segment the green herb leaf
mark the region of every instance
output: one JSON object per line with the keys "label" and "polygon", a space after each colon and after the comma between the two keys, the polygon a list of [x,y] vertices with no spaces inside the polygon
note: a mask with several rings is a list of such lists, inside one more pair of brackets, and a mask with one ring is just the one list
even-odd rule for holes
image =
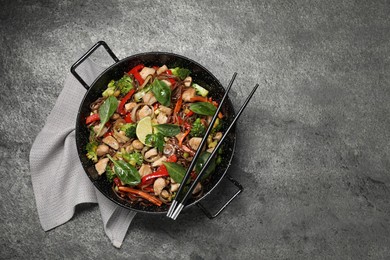
{"label": "green herb leaf", "polygon": [[98,129],[97,135],[99,135],[104,126],[109,120],[116,110],[118,106],[118,100],[113,96],[109,96],[99,108],[100,126],[99,131]]}
{"label": "green herb leaf", "polygon": [[156,132],[160,133],[165,136],[170,137],[175,136],[180,133],[180,128],[178,125],[170,124],[159,124],[154,126],[154,128],[158,131]]}
{"label": "green herb leaf", "polygon": [[164,145],[165,141],[164,142],[164,137],[161,133],[157,133],[155,134],[150,134],[146,135],[145,139],[145,143],[146,145],[156,147],[158,151],[162,152],[163,150]]}
{"label": "green herb leaf", "polygon": [[152,91],[154,95],[158,102],[165,106],[169,106],[171,101],[171,90],[169,86],[162,81],[155,79],[152,84]]}
{"label": "green herb leaf", "polygon": [[123,183],[131,186],[135,186],[139,184],[141,180],[140,174],[139,173],[136,168],[125,161],[123,160],[115,160],[109,155],[106,156],[112,161],[114,165],[114,169],[115,173]]}
{"label": "green herb leaf", "polygon": [[[204,152],[198,157],[195,167],[195,172],[198,174],[201,170],[211,154],[212,153]],[[210,174],[214,172],[216,167],[216,161],[214,156],[210,162],[204,173],[203,172],[202,180],[207,178]]]}
{"label": "green herb leaf", "polygon": [[198,102],[190,105],[189,109],[195,113],[202,115],[211,116],[213,116],[214,115],[216,111],[216,107],[210,103],[208,102]]}
{"label": "green herb leaf", "polygon": [[182,166],[179,164],[171,162],[164,162],[162,163],[166,166],[168,173],[173,180],[177,183],[181,183],[183,179],[186,172],[186,169]]}

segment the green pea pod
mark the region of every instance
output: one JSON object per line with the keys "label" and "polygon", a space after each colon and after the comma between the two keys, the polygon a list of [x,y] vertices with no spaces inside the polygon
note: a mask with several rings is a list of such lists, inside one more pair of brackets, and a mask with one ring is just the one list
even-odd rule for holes
{"label": "green pea pod", "polygon": [[[195,172],[198,173],[200,172],[203,166],[211,154],[207,152],[203,152],[199,157],[197,160],[195,167]],[[210,162],[204,173],[202,177],[202,180],[206,179],[211,174],[215,171],[216,165],[216,161],[214,156]]]}
{"label": "green pea pod", "polygon": [[115,160],[109,155],[106,156],[112,161],[114,165],[114,169],[115,173],[123,183],[131,186],[135,186],[139,184],[141,180],[140,174],[139,173],[136,168],[125,161],[123,160]]}

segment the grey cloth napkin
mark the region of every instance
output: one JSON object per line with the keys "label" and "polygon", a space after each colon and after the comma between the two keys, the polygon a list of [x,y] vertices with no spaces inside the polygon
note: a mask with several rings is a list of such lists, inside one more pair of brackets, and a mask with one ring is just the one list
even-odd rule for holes
{"label": "grey cloth napkin", "polygon": [[[98,203],[102,218],[105,232],[115,247],[120,248],[135,213],[117,205],[105,197],[92,184],[82,168],[77,152],[75,138],[75,128],[77,113],[86,89],[69,73],[65,81],[64,87],[43,128],[34,141],[30,153],[30,167],[32,182],[39,218],[42,226],[45,231],[52,229],[70,220],[74,214],[76,205],[83,203]],[[76,70],[86,82],[92,82],[104,69],[88,59]]]}

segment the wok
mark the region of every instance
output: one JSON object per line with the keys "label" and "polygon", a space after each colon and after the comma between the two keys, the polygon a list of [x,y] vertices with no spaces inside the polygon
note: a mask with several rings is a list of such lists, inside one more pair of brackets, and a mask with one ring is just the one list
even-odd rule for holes
{"label": "wok", "polygon": [[[161,207],[155,206],[143,206],[135,204],[131,204],[117,197],[112,190],[112,184],[107,181],[105,175],[99,176],[94,167],[94,163],[86,157],[86,152],[85,147],[89,140],[89,131],[85,122],[85,118],[89,115],[90,111],[89,105],[99,97],[112,79],[117,80],[121,78],[124,73],[139,64],[143,64],[146,66],[161,66],[165,64],[169,67],[182,67],[190,70],[193,81],[208,89],[210,95],[215,100],[220,101],[225,91],[223,87],[216,77],[204,67],[198,63],[190,59],[180,55],[164,52],[151,52],[136,54],[119,60],[116,56],[104,41],[99,41],[78,60],[71,66],[71,72],[87,90],[79,109],[77,117],[76,128],[76,142],[78,154],[83,168],[91,181],[97,189],[109,199],[115,203],[125,208],[139,212],[155,214],[162,214],[167,212],[168,206],[163,204]],[[243,190],[242,186],[230,176],[226,174],[234,154],[236,138],[235,128],[233,128],[225,140],[223,147],[222,163],[218,165],[215,171],[204,186],[204,195],[199,198],[189,200],[185,208],[195,205],[199,206],[209,218],[213,218],[220,214],[225,207]],[[99,46],[103,46],[115,62],[98,76],[90,86],[80,77],[75,69],[92,54]],[[236,193],[219,209],[212,213],[199,203],[218,185],[225,176],[238,188]],[[227,97],[221,111],[222,111],[226,118],[223,131],[227,128],[228,121],[234,117],[235,113],[231,100]]]}

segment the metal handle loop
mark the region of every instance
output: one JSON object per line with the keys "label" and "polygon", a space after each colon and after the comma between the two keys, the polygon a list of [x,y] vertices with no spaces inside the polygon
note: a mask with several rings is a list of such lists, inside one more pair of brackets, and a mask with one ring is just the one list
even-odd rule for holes
{"label": "metal handle loop", "polygon": [[80,83],[88,90],[90,87],[80,76],[76,71],[76,68],[88,58],[94,51],[102,45],[115,62],[119,62],[119,60],[113,52],[104,41],[99,41],[92,47],[79,59],[71,66],[71,72]]}
{"label": "metal handle loop", "polygon": [[233,200],[234,199],[243,191],[243,188],[241,184],[234,179],[229,175],[225,176],[238,188],[238,191],[221,207],[217,212],[213,214],[204,207],[200,202],[196,203],[196,204],[204,213],[209,219],[213,219],[219,215]]}

